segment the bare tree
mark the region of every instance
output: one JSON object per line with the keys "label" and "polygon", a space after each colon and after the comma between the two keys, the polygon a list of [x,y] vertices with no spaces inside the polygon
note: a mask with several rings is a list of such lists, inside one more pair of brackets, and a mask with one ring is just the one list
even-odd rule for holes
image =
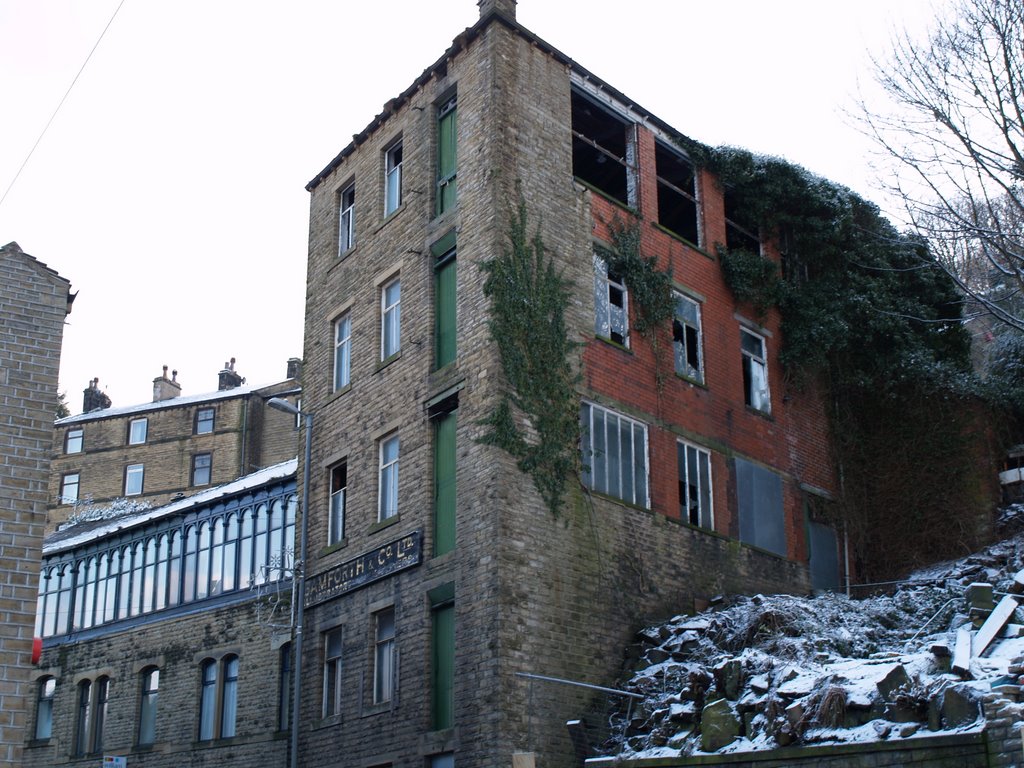
{"label": "bare tree", "polygon": [[955,0],[951,17],[941,20],[923,42],[905,32],[897,37],[888,59],[874,61],[877,81],[892,102],[889,112],[861,103],[864,120],[886,155],[895,160],[895,172],[887,184],[905,208],[908,222],[929,243],[936,262],[948,272],[975,307],[990,314],[999,322],[1024,332],[1024,74],[1024,4],[1019,0]]}

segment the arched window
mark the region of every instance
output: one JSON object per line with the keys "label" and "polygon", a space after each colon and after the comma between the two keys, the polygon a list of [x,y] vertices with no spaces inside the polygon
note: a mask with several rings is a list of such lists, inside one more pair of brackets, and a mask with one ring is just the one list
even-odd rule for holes
{"label": "arched window", "polygon": [[88,754],[90,750],[89,737],[91,729],[92,684],[90,680],[82,680],[78,685],[78,703],[75,746],[75,755],[80,756]]}
{"label": "arched window", "polygon": [[203,741],[233,737],[236,732],[237,708],[237,692],[239,668],[239,658],[232,653],[223,657],[219,662],[214,659],[205,659],[201,666],[201,688],[199,730],[199,740]]}
{"label": "arched window", "polygon": [[189,526],[185,532],[185,554],[182,568],[184,588],[182,596],[182,602],[188,602],[195,599],[197,548],[198,538],[195,526]]}
{"label": "arched window", "polygon": [[237,694],[239,663],[238,656],[230,655],[223,659],[224,680],[222,692],[220,734],[222,738],[234,737],[236,730],[237,702]]}
{"label": "arched window", "polygon": [[220,594],[223,590],[224,521],[220,518],[216,518],[212,522],[211,567],[210,595]]}
{"label": "arched window", "polygon": [[35,740],[47,740],[52,736],[53,716],[53,703],[56,690],[56,679],[50,675],[38,680],[36,716],[34,734]]}
{"label": "arched window", "polygon": [[225,592],[235,590],[237,581],[236,565],[238,542],[238,517],[233,513],[227,516],[223,557],[223,588]]}
{"label": "arched window", "polygon": [[203,599],[209,595],[210,561],[210,546],[211,542],[210,525],[206,523],[200,523],[198,530],[198,556],[196,570],[196,600]]}
{"label": "arched window", "polygon": [[120,563],[121,555],[120,550],[116,549],[109,553],[109,563],[107,573],[107,583],[105,591],[104,621],[109,622],[117,619],[117,589],[120,571]]}
{"label": "arched window", "polygon": [[167,605],[168,585],[169,538],[166,533],[160,535],[157,540],[156,549],[155,593],[154,610],[163,610]]}
{"label": "arched window", "polygon": [[131,587],[132,551],[131,546],[126,546],[121,549],[120,580],[118,591],[117,618],[120,619],[126,618],[130,615]]}
{"label": "arched window", "polygon": [[155,743],[157,716],[157,705],[160,673],[158,667],[152,666],[144,669],[141,673],[141,685],[138,745],[151,745]]}
{"label": "arched window", "polygon": [[73,580],[73,572],[71,564],[59,567],[57,590],[57,597],[54,634],[64,634],[68,632],[71,607],[71,599]]}
{"label": "arched window", "polygon": [[255,528],[254,547],[253,572],[255,583],[260,584],[266,580],[266,567],[268,563],[268,511],[266,505],[262,504],[256,508],[254,515],[254,524]]}
{"label": "arched window", "polygon": [[215,737],[216,729],[216,718],[217,710],[216,706],[217,692],[218,668],[216,660],[208,659],[201,664],[201,688],[199,726],[199,741],[211,740]]}
{"label": "arched window", "polygon": [[179,604],[181,588],[180,583],[182,570],[181,565],[181,535],[176,531],[172,531],[170,535],[170,554],[167,579],[168,583],[167,600],[167,606],[173,606]]}
{"label": "arched window", "polygon": [[93,720],[91,752],[96,753],[103,753],[103,735],[107,713],[107,707],[109,695],[110,681],[108,677],[102,676],[95,681],[95,703]]}
{"label": "arched window", "polygon": [[239,589],[245,589],[251,585],[253,578],[253,562],[252,558],[253,536],[253,520],[254,510],[248,509],[242,513],[240,527],[239,550]]}

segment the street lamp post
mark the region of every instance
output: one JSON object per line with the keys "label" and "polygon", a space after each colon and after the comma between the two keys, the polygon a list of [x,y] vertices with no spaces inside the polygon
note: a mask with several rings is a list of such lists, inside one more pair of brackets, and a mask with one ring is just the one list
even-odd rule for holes
{"label": "street lamp post", "polygon": [[305,566],[308,532],[308,503],[313,415],[300,409],[286,400],[275,397],[268,400],[267,405],[272,408],[304,419],[305,433],[305,442],[303,472],[303,487],[300,508],[301,519],[300,532],[300,546],[294,562],[293,578],[297,580],[297,595],[296,620],[294,632],[295,638],[293,646],[294,662],[292,666],[293,680],[293,698],[291,714],[291,724],[289,768],[297,768],[300,702],[301,698],[301,661],[302,657],[305,587]]}

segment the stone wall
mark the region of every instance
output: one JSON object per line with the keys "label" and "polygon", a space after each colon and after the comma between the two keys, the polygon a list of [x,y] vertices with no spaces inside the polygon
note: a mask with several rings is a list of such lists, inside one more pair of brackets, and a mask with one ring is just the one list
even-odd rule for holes
{"label": "stone wall", "polygon": [[68,282],[11,243],[0,250],[0,499],[0,630],[0,765],[18,765],[34,691],[29,679],[40,556],[45,521],[52,429],[57,400],[57,381],[64,320],[69,308]]}
{"label": "stone wall", "polygon": [[[172,768],[223,765],[285,765],[289,733],[278,729],[281,644],[288,639],[287,630],[283,636],[257,623],[253,598],[244,592],[239,600],[223,601],[219,608],[198,604],[179,610],[176,618],[143,617],[84,641],[48,642],[33,679],[51,676],[57,679],[53,708],[53,730],[50,739],[38,741],[29,738],[24,753],[24,768],[49,768],[53,766],[97,764],[101,757],[75,757],[79,682],[106,676],[111,680],[103,738],[103,754],[127,756],[132,768]],[[221,659],[228,653],[239,656],[236,737],[199,741],[198,713],[202,684],[201,665],[206,658]],[[138,738],[142,671],[152,665],[159,669],[155,743],[140,747]]]}
{"label": "stone wall", "polygon": [[[849,768],[898,768],[905,765],[920,768],[981,768],[998,765],[1016,765],[1020,762],[991,762],[985,732],[914,737],[896,742],[874,742],[862,744],[811,746],[732,754],[634,760],[611,758],[587,761],[588,768],[680,768],[686,766],[718,766],[722,768],[788,768],[795,766]],[[1015,750],[1019,759],[1020,747],[1019,740]]]}

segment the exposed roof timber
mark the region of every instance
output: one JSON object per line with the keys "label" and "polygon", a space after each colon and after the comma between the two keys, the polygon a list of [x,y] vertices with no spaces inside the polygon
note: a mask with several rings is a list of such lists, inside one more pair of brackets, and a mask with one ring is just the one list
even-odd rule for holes
{"label": "exposed roof timber", "polygon": [[497,12],[492,11],[457,36],[442,56],[422,72],[405,91],[385,103],[382,111],[360,132],[354,135],[351,142],[321,171],[306,186],[306,190],[311,192],[335,170],[360,145],[366,141],[396,112],[439,72],[446,72],[449,61],[484,32],[491,23],[498,23],[503,25],[568,68],[572,82],[594,84],[585,88],[589,94],[602,94],[602,98],[609,99],[608,105],[619,111],[625,110],[632,120],[643,123],[663,139],[674,143],[680,133],[669,125],[581,66],[569,57],[518,23]]}

